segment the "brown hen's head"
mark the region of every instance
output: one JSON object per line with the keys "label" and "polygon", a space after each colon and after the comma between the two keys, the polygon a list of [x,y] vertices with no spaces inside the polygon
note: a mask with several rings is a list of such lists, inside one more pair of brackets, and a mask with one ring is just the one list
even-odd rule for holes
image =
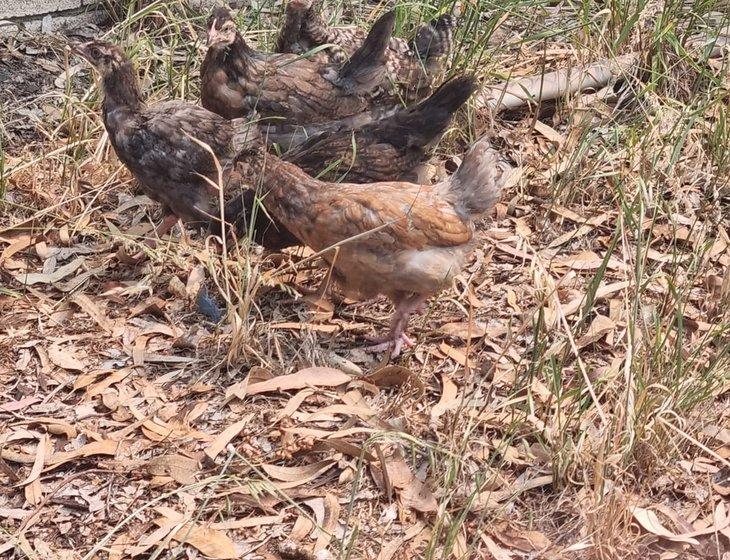
{"label": "brown hen's head", "polygon": [[208,19],[208,37],[207,44],[209,48],[224,48],[230,46],[236,40],[237,29],[232,14],[228,8],[222,7],[217,7]]}
{"label": "brown hen's head", "polygon": [[72,47],[73,52],[86,59],[103,77],[111,75],[125,63],[127,59],[123,51],[119,46],[109,43],[101,41],[90,41],[84,43],[78,44]]}

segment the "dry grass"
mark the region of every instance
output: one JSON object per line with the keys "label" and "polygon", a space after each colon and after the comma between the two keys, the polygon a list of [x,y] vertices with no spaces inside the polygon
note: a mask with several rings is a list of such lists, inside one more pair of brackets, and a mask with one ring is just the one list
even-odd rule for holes
{"label": "dry grass", "polygon": [[[323,277],[306,252],[266,256],[244,241],[219,256],[196,231],[172,236],[141,266],[128,265],[116,254],[120,245],[139,247],[157,212],[114,157],[98,116],[97,92],[85,67],[75,73],[59,39],[19,36],[0,47],[16,77],[43,68],[36,87],[3,90],[0,171],[0,313],[0,550],[16,558],[177,557],[307,558],[316,549],[320,558],[496,558],[726,558],[730,552],[728,393],[730,383],[730,189],[728,185],[728,65],[697,48],[695,38],[723,26],[720,3],[624,2],[544,5],[522,0],[496,6],[478,1],[465,7],[453,72],[476,68],[490,82],[638,51],[639,67],[605,90],[495,117],[471,106],[438,148],[433,167],[440,172],[472,140],[486,132],[524,171],[480,233],[482,243],[454,289],[433,300],[427,313],[411,322],[419,344],[393,365],[358,350],[364,336],[387,324],[386,303],[323,302],[297,294]],[[117,9],[109,37],[129,45],[151,98],[196,98],[202,15],[171,2]],[[280,9],[242,13],[240,22],[261,45],[270,46]],[[200,282],[225,309],[225,320],[215,326],[195,311]],[[371,21],[372,6],[329,5],[338,18]],[[399,30],[404,34],[429,13],[404,3],[399,9]],[[309,369],[281,390],[266,390],[265,380]]]}

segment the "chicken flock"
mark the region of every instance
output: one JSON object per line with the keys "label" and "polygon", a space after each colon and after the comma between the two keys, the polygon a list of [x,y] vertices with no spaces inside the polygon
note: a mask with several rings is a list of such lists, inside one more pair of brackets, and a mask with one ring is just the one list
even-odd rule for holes
{"label": "chicken flock", "polygon": [[228,8],[215,8],[207,23],[207,51],[201,69],[201,105],[183,101],[146,104],[133,65],[119,46],[96,40],[72,46],[75,53],[87,60],[99,74],[102,93],[102,119],[115,152],[150,197],[162,205],[164,217],[156,230],[157,239],[169,232],[178,220],[206,228],[215,235],[248,234],[268,252],[304,244],[322,255],[342,291],[352,297],[388,296],[395,307],[390,329],[370,350],[389,351],[394,358],[411,342],[405,333],[410,314],[421,312],[428,298],[449,287],[465,264],[475,240],[475,219],[489,211],[496,203],[512,169],[483,138],[468,150],[457,172],[435,185],[408,181],[449,126],[456,111],[466,103],[478,85],[472,76],[456,76],[436,87],[453,46],[454,19],[447,13],[420,27],[411,42],[393,36],[395,13],[387,11],[368,32],[330,28],[307,0],[289,0],[275,53],[260,52],[246,42]]}

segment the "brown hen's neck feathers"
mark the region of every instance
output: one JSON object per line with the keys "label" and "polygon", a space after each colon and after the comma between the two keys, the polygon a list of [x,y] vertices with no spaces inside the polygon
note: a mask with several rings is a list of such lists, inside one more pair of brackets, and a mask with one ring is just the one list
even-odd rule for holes
{"label": "brown hen's neck feathers", "polygon": [[142,109],[144,105],[141,92],[132,62],[127,61],[123,63],[111,73],[103,77],[102,81],[104,94],[105,95],[103,103],[104,107],[107,111],[121,107],[125,107],[137,112]]}

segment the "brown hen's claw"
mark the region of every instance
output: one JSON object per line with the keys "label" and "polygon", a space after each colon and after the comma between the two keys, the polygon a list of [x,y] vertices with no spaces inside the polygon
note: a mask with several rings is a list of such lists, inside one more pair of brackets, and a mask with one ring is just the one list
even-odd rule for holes
{"label": "brown hen's claw", "polygon": [[415,343],[404,333],[395,338],[391,335],[373,340],[375,342],[382,340],[383,342],[379,344],[364,348],[365,351],[371,353],[379,353],[391,350],[391,358],[397,358],[400,354],[403,346],[410,347],[415,346]]}

